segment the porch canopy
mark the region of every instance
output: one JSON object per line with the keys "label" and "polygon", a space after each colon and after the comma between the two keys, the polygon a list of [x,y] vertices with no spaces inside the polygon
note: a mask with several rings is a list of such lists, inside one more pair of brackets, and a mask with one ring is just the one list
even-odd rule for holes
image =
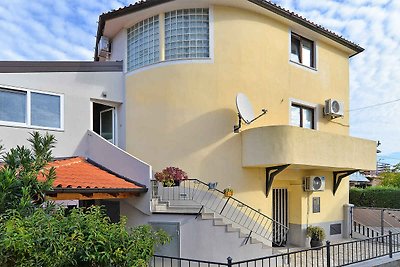
{"label": "porch canopy", "polygon": [[[137,183],[133,180],[122,176],[104,167],[89,159],[81,157],[71,157],[73,158],[58,159],[48,164],[46,168],[55,167],[56,177],[53,183],[53,190],[46,192],[46,196],[53,200],[82,200],[105,199],[117,199],[128,198],[148,191],[148,189],[143,185]],[[44,175],[39,173],[38,180],[44,180]]]}

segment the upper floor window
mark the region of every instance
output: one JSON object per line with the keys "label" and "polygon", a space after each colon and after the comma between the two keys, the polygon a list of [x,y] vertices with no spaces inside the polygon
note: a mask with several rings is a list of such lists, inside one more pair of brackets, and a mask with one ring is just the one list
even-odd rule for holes
{"label": "upper floor window", "polygon": [[147,65],[160,61],[160,53],[159,30],[159,17],[158,15],[142,21],[136,24],[132,27],[128,29],[128,38],[127,65],[128,71]]}
{"label": "upper floor window", "polygon": [[292,125],[305,128],[314,129],[315,129],[314,120],[315,116],[315,112],[314,108],[308,107],[301,105],[295,104],[293,103],[291,107],[291,125]]}
{"label": "upper floor window", "polygon": [[299,63],[308,67],[315,68],[315,51],[314,42],[301,36],[294,33],[292,33],[291,36],[291,52],[290,59],[291,61]]}
{"label": "upper floor window", "polygon": [[[208,59],[210,55],[210,11],[208,8],[194,8],[190,9],[184,9],[166,12],[164,18],[160,20],[163,16],[157,15],[137,23],[127,30],[127,71],[131,71],[151,64],[166,60],[187,59]],[[160,42],[161,31],[163,32],[164,42]]]}
{"label": "upper floor window", "polygon": [[165,60],[174,59],[201,58],[209,58],[209,9],[196,8],[198,9],[186,9],[173,11],[165,13]]}
{"label": "upper floor window", "polygon": [[41,127],[59,129],[61,128],[62,96],[54,94],[49,94],[38,92],[34,92],[22,90],[15,90],[0,88],[0,123],[9,125]]}

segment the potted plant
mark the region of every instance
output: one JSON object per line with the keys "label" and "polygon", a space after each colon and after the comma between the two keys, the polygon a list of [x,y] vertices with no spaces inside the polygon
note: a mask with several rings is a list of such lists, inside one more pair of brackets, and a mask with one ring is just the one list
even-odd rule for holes
{"label": "potted plant", "polygon": [[324,229],[318,226],[308,226],[307,229],[307,237],[309,237],[311,238],[310,245],[312,248],[315,247],[319,247],[323,245],[323,242],[322,242],[325,238],[325,234]]}
{"label": "potted plant", "polygon": [[223,190],[224,196],[227,197],[232,197],[233,195],[233,189],[229,186]]}
{"label": "potted plant", "polygon": [[164,187],[166,187],[179,186],[181,181],[188,179],[186,172],[176,167],[166,167],[166,168],[162,170],[163,171],[155,173],[155,178],[157,181],[162,183]]}
{"label": "potted plant", "polygon": [[208,185],[208,189],[211,190],[215,190],[218,184],[218,182],[209,182]]}

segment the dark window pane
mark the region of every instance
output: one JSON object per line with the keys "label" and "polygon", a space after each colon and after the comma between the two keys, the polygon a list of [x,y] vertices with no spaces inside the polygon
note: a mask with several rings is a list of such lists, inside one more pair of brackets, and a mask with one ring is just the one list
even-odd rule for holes
{"label": "dark window pane", "polygon": [[24,123],[26,122],[26,92],[7,90],[0,89],[0,120],[3,121],[15,122]]}
{"label": "dark window pane", "polygon": [[308,108],[303,108],[303,127],[306,128],[312,129],[313,127],[313,110]]}
{"label": "dark window pane", "polygon": [[300,63],[300,40],[296,38],[292,37],[291,40],[291,58],[289,58],[293,61]]}
{"label": "dark window pane", "polygon": [[35,126],[39,126],[56,128],[60,128],[60,113],[61,115],[60,108],[60,96],[50,95],[38,93],[31,93],[31,124]]}

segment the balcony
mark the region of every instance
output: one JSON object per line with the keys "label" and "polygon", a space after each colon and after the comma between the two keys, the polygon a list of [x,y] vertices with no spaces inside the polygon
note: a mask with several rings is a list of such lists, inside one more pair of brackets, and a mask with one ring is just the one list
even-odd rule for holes
{"label": "balcony", "polygon": [[268,167],[280,165],[290,164],[290,168],[305,169],[347,170],[372,170],[376,168],[376,142],[364,139],[296,127],[292,126],[283,125],[281,126],[269,126],[245,130],[241,133],[242,137],[242,167]]}

